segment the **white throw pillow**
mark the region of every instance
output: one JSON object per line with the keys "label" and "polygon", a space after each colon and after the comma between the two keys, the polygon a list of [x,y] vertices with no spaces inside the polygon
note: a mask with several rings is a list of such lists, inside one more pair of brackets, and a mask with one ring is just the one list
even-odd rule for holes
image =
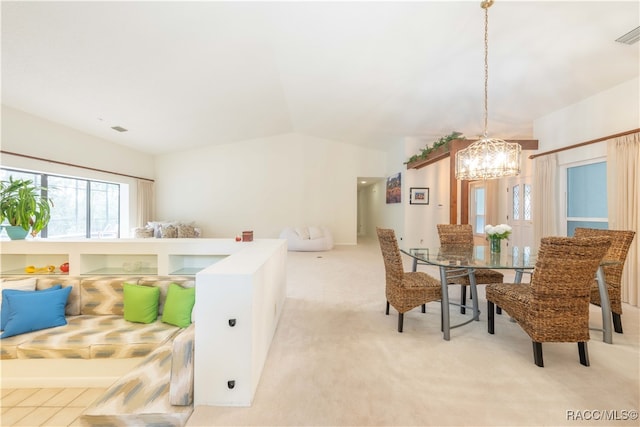
{"label": "white throw pillow", "polygon": [[303,240],[309,240],[310,238],[309,229],[306,227],[297,227],[295,230],[299,237]]}
{"label": "white throw pillow", "polygon": [[34,291],[36,288],[36,278],[30,278],[26,279],[15,280],[5,279],[0,279],[0,304],[2,300],[1,290],[8,289],[21,290],[30,291]]}
{"label": "white throw pillow", "polygon": [[36,278],[30,278],[26,279],[14,280],[0,279],[0,308],[2,301],[2,290],[7,289],[17,290],[32,291],[36,291]]}
{"label": "white throw pillow", "polygon": [[309,235],[311,240],[316,239],[318,239],[324,237],[324,234],[321,228],[314,226],[310,226],[308,230],[309,230]]}

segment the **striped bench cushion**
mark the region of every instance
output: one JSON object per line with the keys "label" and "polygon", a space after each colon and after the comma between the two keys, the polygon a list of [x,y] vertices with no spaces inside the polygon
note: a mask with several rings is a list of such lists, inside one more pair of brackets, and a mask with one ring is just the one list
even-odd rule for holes
{"label": "striped bench cushion", "polygon": [[4,339],[0,341],[0,354],[2,359],[45,358],[117,358],[140,357],[147,355],[160,346],[170,340],[179,332],[181,328],[163,323],[159,320],[150,324],[144,324],[128,322],[122,316],[114,315],[82,315],[67,317],[68,325],[33,332]]}

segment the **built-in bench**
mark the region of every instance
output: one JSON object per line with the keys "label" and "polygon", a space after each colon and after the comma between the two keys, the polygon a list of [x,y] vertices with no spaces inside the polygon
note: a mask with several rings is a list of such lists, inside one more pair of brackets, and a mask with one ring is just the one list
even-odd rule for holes
{"label": "built-in bench", "polygon": [[[37,384],[42,387],[48,386],[47,381],[55,378],[55,386],[109,386],[105,394],[86,410],[81,419],[87,425],[103,425],[140,424],[184,425],[193,409],[193,380],[195,324],[182,328],[161,321],[169,284],[174,283],[184,287],[194,287],[194,278],[178,277],[61,277],[41,276],[36,278],[36,290],[44,290],[56,285],[71,288],[65,309],[67,325],[20,334],[0,340],[0,356],[2,360],[3,387],[16,387]],[[160,288],[158,321],[150,323],[135,323],[124,320],[123,283]],[[107,383],[95,384],[100,370],[107,371]],[[53,377],[40,377],[44,372],[43,365],[55,372]],[[114,361],[115,372],[111,370],[109,361]],[[25,280],[23,276],[15,279]]]}

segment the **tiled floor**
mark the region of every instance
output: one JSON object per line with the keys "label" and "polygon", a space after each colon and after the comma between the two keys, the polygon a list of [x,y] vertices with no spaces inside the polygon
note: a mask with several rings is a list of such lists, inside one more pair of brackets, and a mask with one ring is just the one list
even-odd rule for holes
{"label": "tiled floor", "polygon": [[65,426],[80,426],[78,418],[82,411],[107,390],[102,388],[52,388],[40,389],[36,388],[26,389],[8,389],[2,388],[0,398],[1,404],[0,425],[4,427],[17,426],[27,426],[31,427],[40,426],[52,427]]}

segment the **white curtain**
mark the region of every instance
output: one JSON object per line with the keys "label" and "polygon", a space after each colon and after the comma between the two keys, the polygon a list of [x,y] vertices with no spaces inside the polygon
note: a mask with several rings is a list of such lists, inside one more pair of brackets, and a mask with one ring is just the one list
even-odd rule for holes
{"label": "white curtain", "polygon": [[137,184],[137,210],[136,227],[144,227],[149,221],[153,221],[155,218],[155,195],[154,182],[152,181],[138,179]]}
{"label": "white curtain", "polygon": [[559,202],[557,182],[557,154],[548,154],[550,155],[535,158],[535,174],[533,198],[533,204],[534,246],[537,248],[543,236],[558,236],[558,214],[557,207]]}
{"label": "white curtain", "polygon": [[485,210],[485,224],[497,225],[502,222],[499,218],[498,212],[499,208],[499,192],[500,184],[503,180],[488,180],[484,182],[486,199]]}
{"label": "white curtain", "polygon": [[610,229],[625,230],[634,230],[636,234],[629,250],[623,272],[621,285],[622,301],[637,307],[640,300],[640,289],[638,285],[640,248],[640,238],[638,234],[640,217],[640,132],[607,140],[607,171],[608,217]]}

